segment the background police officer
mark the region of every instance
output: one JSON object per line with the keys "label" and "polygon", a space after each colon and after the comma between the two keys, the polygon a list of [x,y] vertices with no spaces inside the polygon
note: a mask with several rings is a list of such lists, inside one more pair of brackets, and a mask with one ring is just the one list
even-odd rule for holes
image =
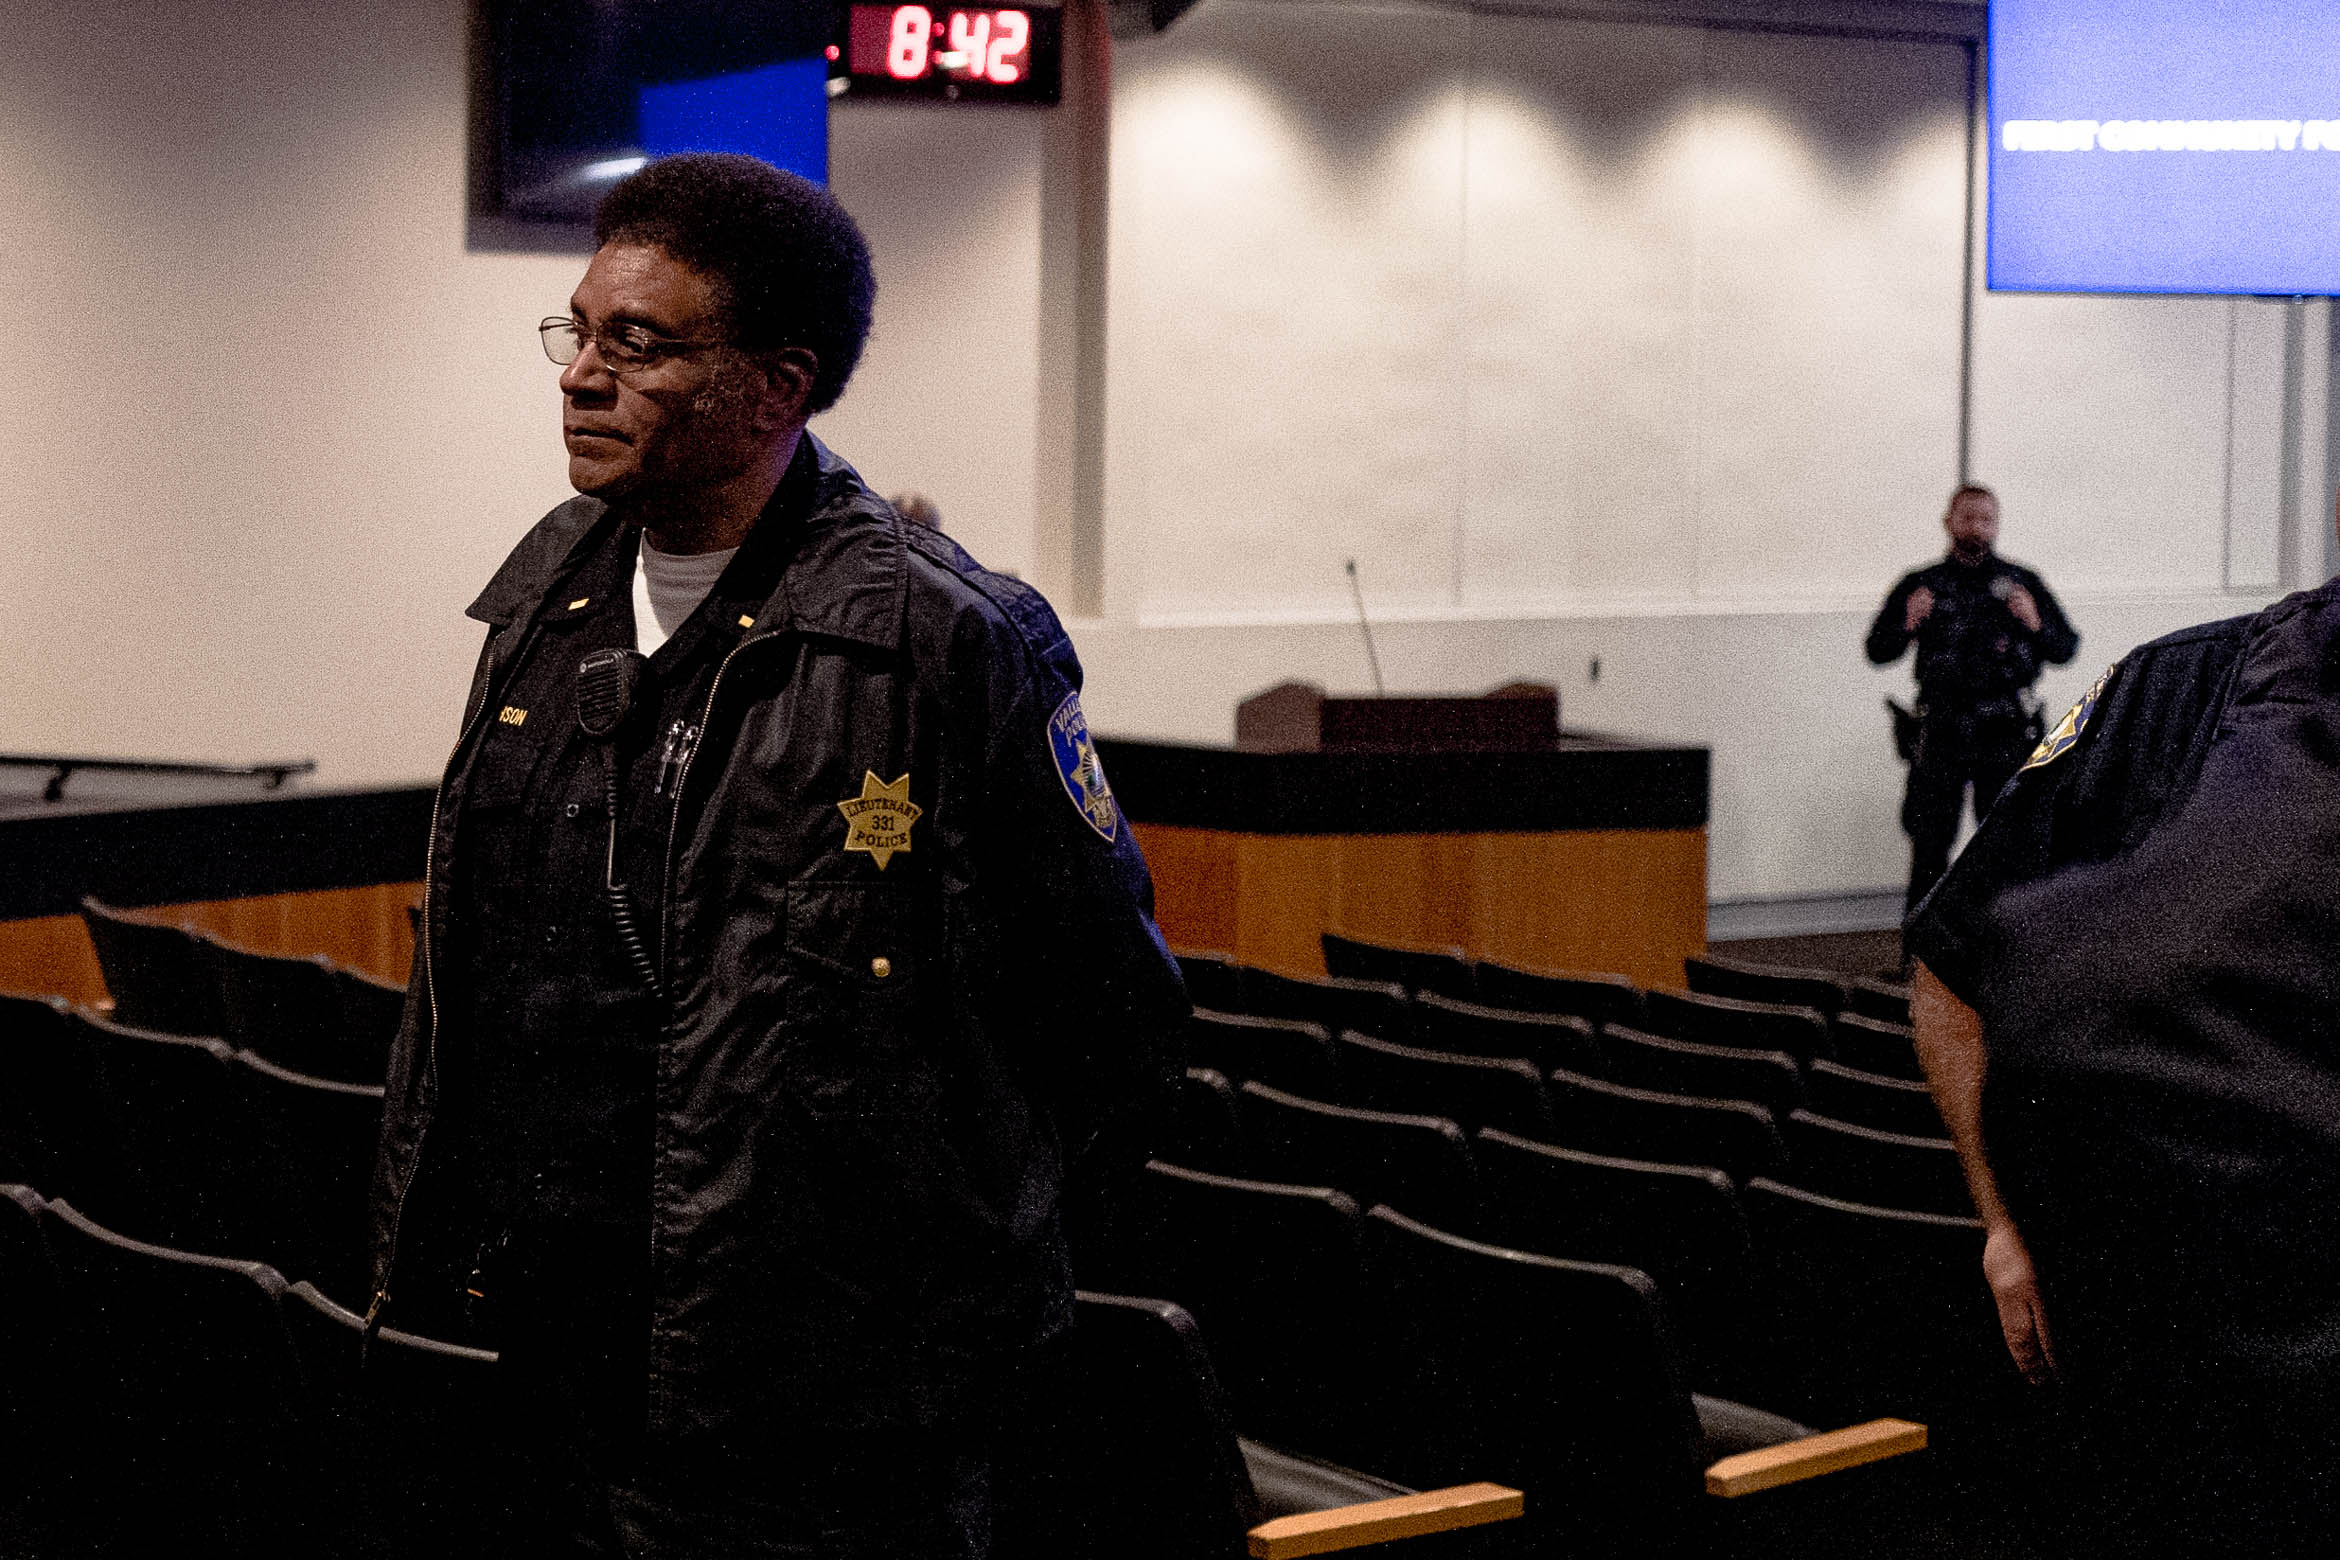
{"label": "background police officer", "polygon": [[1951,547],[1945,559],[1902,577],[1890,593],[1867,635],[1866,654],[1878,666],[1895,661],[1915,640],[1919,719],[1901,820],[1913,843],[1906,906],[1913,910],[1946,868],[1970,782],[1978,822],[2040,737],[2035,703],[2027,696],[2043,665],[2070,662],[2078,649],[2078,636],[2038,574],[1998,556],[1999,504],[1988,488],[1968,483],[1953,494],[1944,521]]}

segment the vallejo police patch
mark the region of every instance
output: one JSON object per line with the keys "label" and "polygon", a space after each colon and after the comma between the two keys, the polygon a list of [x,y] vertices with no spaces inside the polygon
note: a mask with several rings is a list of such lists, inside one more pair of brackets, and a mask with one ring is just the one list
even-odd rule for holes
{"label": "vallejo police patch", "polygon": [[2041,741],[2021,768],[2026,771],[2044,766],[2054,761],[2076,744],[2091,718],[2108,681],[2118,666],[2109,668]]}
{"label": "vallejo police patch", "polygon": [[1109,843],[1117,837],[1119,818],[1118,809],[1105,778],[1076,692],[1064,698],[1049,720],[1048,735],[1053,760],[1068,794],[1090,827]]}

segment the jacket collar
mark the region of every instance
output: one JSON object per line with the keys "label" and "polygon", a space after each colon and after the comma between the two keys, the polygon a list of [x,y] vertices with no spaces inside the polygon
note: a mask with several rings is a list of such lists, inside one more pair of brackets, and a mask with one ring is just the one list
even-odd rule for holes
{"label": "jacket collar", "polygon": [[[893,510],[869,490],[854,468],[808,432],[805,438],[816,466],[813,498],[799,544],[759,619],[768,632],[785,629],[891,650],[901,642],[909,552]],[[533,528],[467,610],[468,617],[505,628],[535,612],[558,579],[603,541],[615,523],[603,501],[581,495],[558,506]]]}

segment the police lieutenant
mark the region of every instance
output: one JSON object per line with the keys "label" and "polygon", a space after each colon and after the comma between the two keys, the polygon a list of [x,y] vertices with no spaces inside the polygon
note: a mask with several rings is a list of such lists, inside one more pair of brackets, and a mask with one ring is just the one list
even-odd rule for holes
{"label": "police lieutenant", "polygon": [[1890,592],[1866,639],[1866,655],[1877,666],[1894,662],[1915,639],[1919,717],[1902,812],[1902,825],[1913,844],[1906,908],[1914,908],[1947,866],[1970,784],[1979,821],[2039,737],[2039,723],[2028,693],[2044,664],[2063,665],[2077,653],[2078,637],[2038,574],[1997,556],[1998,502],[1988,488],[1968,483],[1953,494],[1944,521],[1951,548],[1943,560],[1903,577]]}
{"label": "police lieutenant", "polygon": [[1072,1294],[1057,1210],[1061,1187],[1152,1108],[1171,1077],[1185,996],[1150,916],[1150,881],[1085,728],[1074,651],[1045,601],[928,528],[905,523],[804,426],[840,396],[867,334],[874,286],[863,236],[827,192],[751,158],[694,154],[653,163],[613,189],[596,216],[597,249],[564,314],[540,327],[560,379],[572,498],[531,530],[470,609],[488,635],[435,812],[418,970],[391,1069],[374,1207],[373,1321],[500,1348],[511,1418],[497,1530],[431,1536],[428,1546],[502,1554],[977,1556],[986,1551],[987,1425],[1016,1360],[1068,1325]]}

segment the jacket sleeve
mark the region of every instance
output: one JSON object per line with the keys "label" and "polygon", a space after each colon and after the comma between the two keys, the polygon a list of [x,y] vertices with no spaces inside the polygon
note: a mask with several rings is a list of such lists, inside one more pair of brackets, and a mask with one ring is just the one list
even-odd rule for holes
{"label": "jacket sleeve", "polygon": [[1991,910],[2002,893],[2081,862],[2106,860],[2141,839],[2187,786],[2213,733],[2247,618],[2157,640],[2112,667],[2056,729],[1995,803],[1967,848],[1912,915],[1904,934],[1905,947],[1962,1000],[1975,1007],[1999,954]]}
{"label": "jacket sleeve", "polygon": [[1882,666],[1893,662],[1903,654],[1914,636],[1905,628],[1907,603],[1919,583],[1917,575],[1913,574],[1902,578],[1890,592],[1868,632],[1865,643],[1865,653],[1871,663]]}
{"label": "jacket sleeve", "polygon": [[1027,1038],[1023,1063],[1056,1121],[1069,1166],[1108,1180],[1142,1162],[1172,1102],[1174,1084],[1184,1065],[1184,1027],[1190,1008],[1180,975],[1152,919],[1153,891],[1146,863],[1099,767],[1079,704],[1080,668],[1066,639],[1035,655],[1015,694],[994,719],[988,758],[988,938],[998,964],[993,987],[1012,1010],[1001,1017]]}
{"label": "jacket sleeve", "polygon": [[2066,665],[2076,656],[2079,645],[2079,637],[2060,605],[2041,578],[2027,572],[2026,584],[2039,610],[2041,625],[2034,641],[2043,660],[2052,665]]}

